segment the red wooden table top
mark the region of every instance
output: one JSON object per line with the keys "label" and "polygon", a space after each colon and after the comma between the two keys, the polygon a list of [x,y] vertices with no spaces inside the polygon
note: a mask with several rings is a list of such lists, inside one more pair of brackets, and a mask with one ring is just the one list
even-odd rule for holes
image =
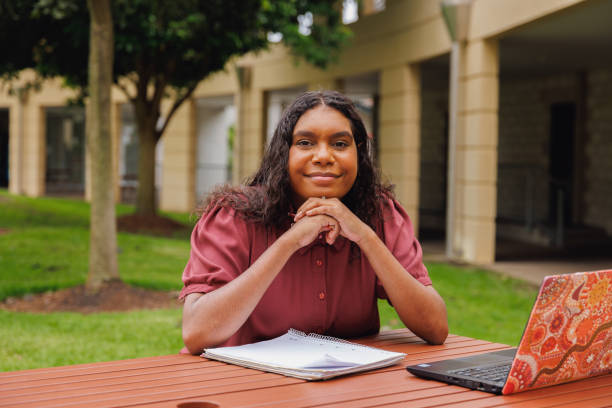
{"label": "red wooden table top", "polygon": [[405,365],[507,348],[506,345],[451,335],[443,346],[428,346],[405,329],[385,332],[357,342],[389,350],[407,353],[407,357],[398,365],[377,370],[319,382],[310,382],[208,360],[197,356],[175,355],[0,373],[0,407],[179,407],[183,408],[242,407],[368,407],[373,406],[396,407],[488,407],[497,406],[526,407],[601,407],[612,406],[612,374],[552,387],[506,396],[498,396],[414,377],[404,369]]}

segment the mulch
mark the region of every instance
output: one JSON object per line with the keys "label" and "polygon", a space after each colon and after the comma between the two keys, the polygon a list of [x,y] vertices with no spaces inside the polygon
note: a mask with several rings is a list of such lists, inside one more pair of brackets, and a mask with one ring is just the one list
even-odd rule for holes
{"label": "mulch", "polygon": [[[0,309],[12,311],[40,313],[65,311],[85,313],[127,311],[132,310],[144,309],[177,308],[182,306],[182,302],[178,302],[178,292],[159,291],[130,286],[119,280],[111,280],[106,282],[95,292],[90,291],[83,285],[55,291],[37,294],[29,294],[19,298],[15,297],[9,297],[0,303]],[[159,236],[173,236],[178,232],[182,233],[190,231],[190,227],[168,218],[160,216],[143,216],[132,214],[118,217],[117,226],[119,231]],[[9,231],[5,229],[0,229],[0,235]]]}
{"label": "mulch", "polygon": [[157,215],[149,216],[133,214],[130,214],[117,217],[117,227],[118,231],[159,236],[172,236],[176,233],[190,232],[192,228],[169,218]]}
{"label": "mulch", "polygon": [[119,280],[111,280],[102,284],[98,291],[94,292],[88,291],[85,285],[81,285],[56,291],[37,294],[29,294],[20,298],[10,297],[0,303],[0,309],[12,311],[38,313],[66,311],[84,313],[128,311],[132,310],[170,308],[181,308],[182,304],[178,299],[178,292],[158,291],[130,286]]}

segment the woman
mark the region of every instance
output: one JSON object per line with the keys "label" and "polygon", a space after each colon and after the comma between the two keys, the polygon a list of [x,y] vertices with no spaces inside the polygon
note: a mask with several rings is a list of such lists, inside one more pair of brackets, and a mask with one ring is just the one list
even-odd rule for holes
{"label": "woman", "polygon": [[183,315],[183,339],[188,350],[195,354],[207,347],[249,343],[279,336],[290,328],[340,337],[356,337],[376,333],[379,329],[377,298],[389,299],[405,326],[430,343],[442,344],[448,333],[445,303],[433,287],[422,261],[422,250],[414,235],[409,217],[393,197],[390,188],[382,185],[368,152],[368,138],[364,125],[349,99],[335,91],[302,93],[283,114],[267,149],[260,168],[248,185],[240,188],[225,187],[211,194],[203,207],[203,213],[192,235],[190,259],[183,274],[184,287],[180,297],[185,299]]}

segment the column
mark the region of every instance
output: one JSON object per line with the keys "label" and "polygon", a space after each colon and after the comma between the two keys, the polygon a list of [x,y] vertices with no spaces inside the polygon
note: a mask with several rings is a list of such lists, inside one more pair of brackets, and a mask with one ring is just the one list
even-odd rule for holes
{"label": "column", "polygon": [[246,179],[252,176],[259,167],[263,155],[264,141],[264,94],[263,90],[257,88],[253,88],[251,84],[252,71],[252,67],[240,67],[237,72],[240,86],[238,94],[236,95],[237,117],[237,122],[236,137],[234,145],[233,176],[232,182],[235,184],[242,183]]}
{"label": "column", "polygon": [[24,112],[24,98],[18,95],[14,103],[11,103],[9,113],[9,191],[13,194],[23,194],[23,165],[24,133],[24,122],[23,118]]}
{"label": "column", "polygon": [[159,193],[159,203],[160,209],[170,211],[192,211],[195,204],[195,157],[197,153],[196,142],[195,117],[196,109],[194,99],[187,99],[180,107],[173,116],[158,144],[163,142],[163,153],[161,179],[155,183],[161,185]]}
{"label": "column", "polygon": [[382,168],[382,173],[396,186],[395,195],[408,213],[413,223],[414,231],[418,231],[419,176],[420,166],[420,111],[421,107],[420,84],[420,73],[418,64],[408,65],[403,65],[387,68],[381,72],[380,92],[379,147],[379,162]]}
{"label": "column", "polygon": [[23,122],[21,122],[22,134],[17,136],[23,136],[21,148],[20,169],[19,181],[20,181],[21,192],[29,196],[36,197],[43,196],[45,192],[46,153],[46,135],[45,108],[28,98],[27,102],[22,105],[22,114]]}
{"label": "column", "polygon": [[458,105],[456,160],[456,175],[454,179],[456,186],[456,232],[454,241],[459,251],[459,257],[469,262],[485,264],[494,262],[495,256],[496,217],[497,205],[497,169],[499,73],[498,40],[480,40],[470,41],[461,51],[462,65],[459,80],[460,95]]}

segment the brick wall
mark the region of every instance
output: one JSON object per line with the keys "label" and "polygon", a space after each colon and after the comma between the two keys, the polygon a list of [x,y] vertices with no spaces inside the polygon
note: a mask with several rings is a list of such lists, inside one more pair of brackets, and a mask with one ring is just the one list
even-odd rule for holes
{"label": "brick wall", "polygon": [[550,105],[555,102],[570,101],[574,100],[578,83],[576,75],[533,76],[528,78],[502,78],[500,82],[498,167],[497,215],[498,220],[536,226],[547,222],[549,215],[549,156],[550,134]]}
{"label": "brick wall", "polygon": [[584,222],[588,225],[605,228],[608,234],[612,236],[612,102],[612,70],[599,70],[590,72],[587,76],[587,121],[586,128],[588,135],[586,147],[586,162],[585,175],[586,181]]}
{"label": "brick wall", "polygon": [[[584,167],[577,170],[576,175],[583,178],[583,194],[581,214],[574,214],[575,220],[588,226],[604,228],[608,234],[612,234],[612,140],[612,70],[594,70],[586,73],[586,89],[580,89],[582,85],[577,74],[562,74],[521,78],[502,79],[500,86],[499,137],[498,219],[526,224],[531,216],[534,226],[546,223],[549,216],[549,183],[550,105],[557,102],[574,102],[580,110],[580,94],[586,95],[586,124],[577,123],[578,148],[584,143]],[[580,141],[580,128],[585,130],[584,138]]]}

